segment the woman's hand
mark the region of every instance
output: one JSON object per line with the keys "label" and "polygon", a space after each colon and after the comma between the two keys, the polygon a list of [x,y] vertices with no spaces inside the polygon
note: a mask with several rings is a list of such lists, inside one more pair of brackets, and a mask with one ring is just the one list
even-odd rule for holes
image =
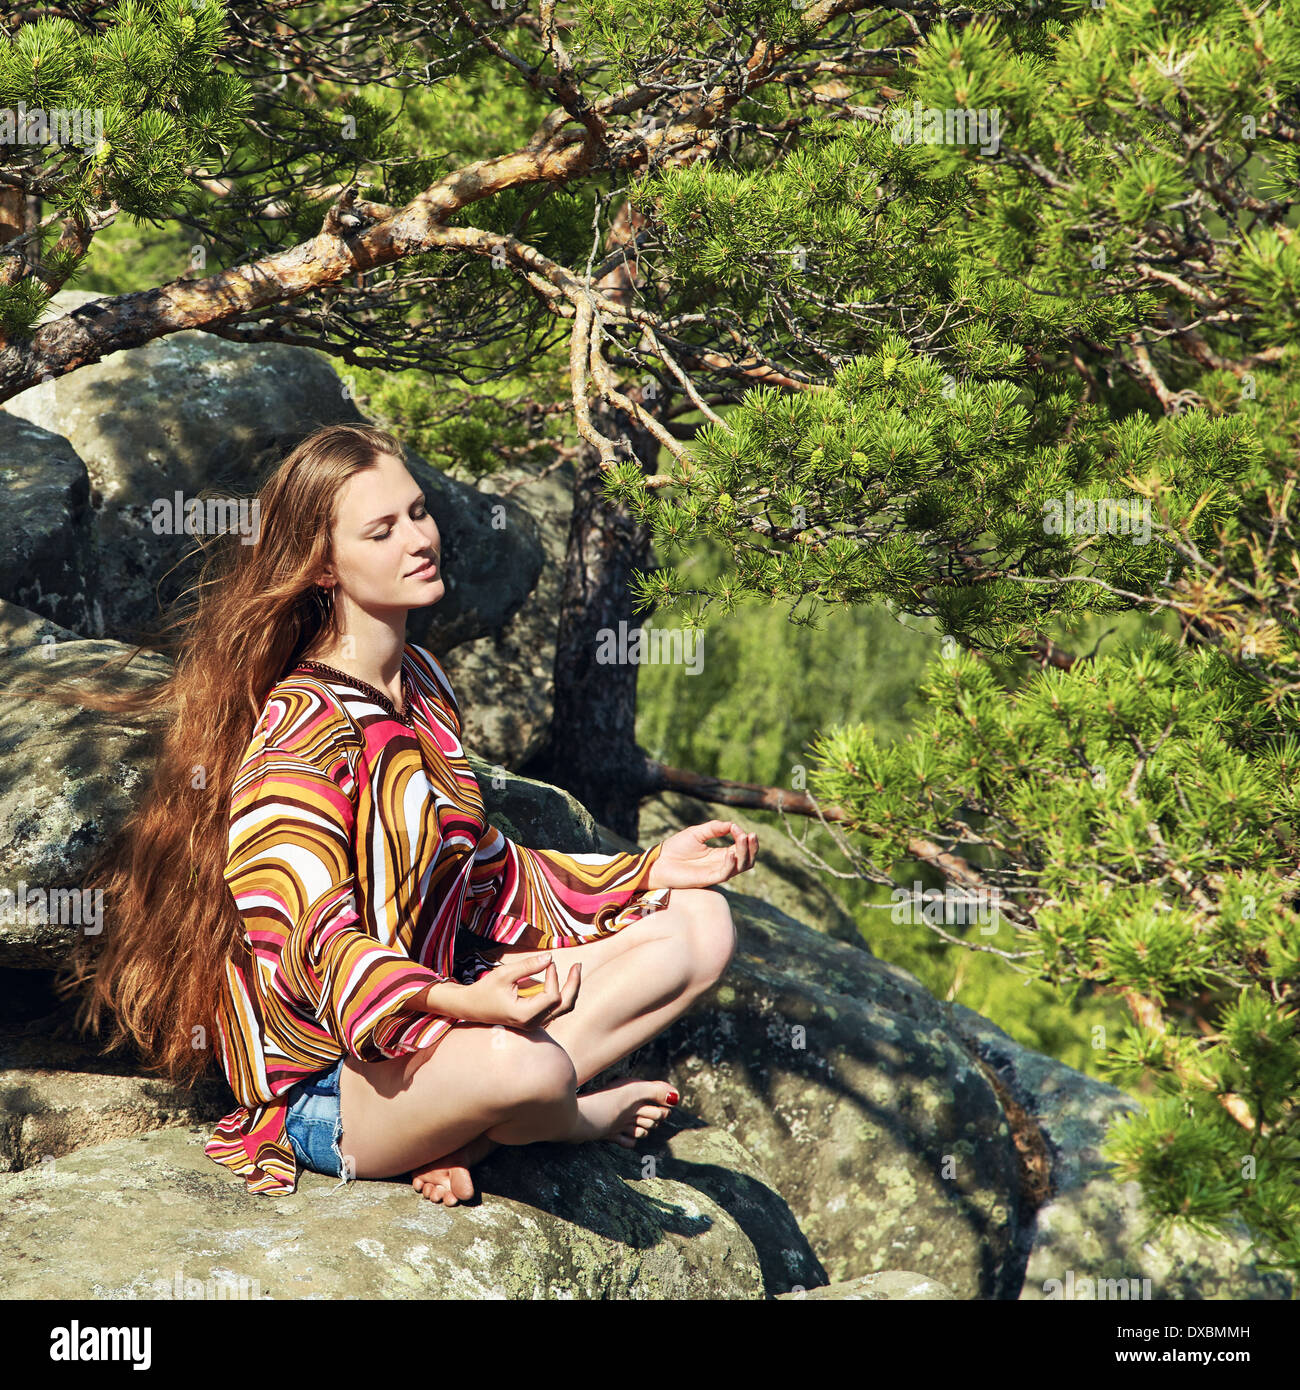
{"label": "woman's hand", "polygon": [[[735,823],[711,821],[685,828],[664,840],[662,851],[651,868],[648,883],[650,889],[708,887],[724,882],[753,867],[759,843],[755,834],[745,832]],[[735,844],[710,848],[705,843],[708,839],[731,834]]]}
{"label": "woman's hand", "polygon": [[[580,963],[574,963],[561,990],[558,973],[550,953],[545,951],[524,957],[502,961],[468,985],[464,985],[456,999],[457,1016],[466,1021],[520,1027],[543,1027],[573,1008],[580,987]],[[520,986],[520,980],[543,972],[542,985]]]}

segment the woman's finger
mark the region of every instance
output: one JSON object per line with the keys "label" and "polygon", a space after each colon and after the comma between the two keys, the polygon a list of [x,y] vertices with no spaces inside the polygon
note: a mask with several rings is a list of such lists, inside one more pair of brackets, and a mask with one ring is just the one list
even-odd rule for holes
{"label": "woman's finger", "polygon": [[537,973],[541,969],[543,962],[553,962],[549,952],[541,952],[520,959],[500,963],[495,968],[503,972],[503,977],[513,982]]}
{"label": "woman's finger", "polygon": [[546,1027],[554,1020],[572,1011],[579,993],[581,977],[580,964],[576,962],[570,969],[565,985],[561,991],[560,1000],[547,1014],[534,1022],[534,1026]]}
{"label": "woman's finger", "polygon": [[553,961],[548,964],[544,975],[542,988],[537,993],[529,995],[526,1002],[530,1006],[525,1021],[530,1026],[538,1026],[541,1019],[553,1011],[563,997],[558,982],[556,967]]}

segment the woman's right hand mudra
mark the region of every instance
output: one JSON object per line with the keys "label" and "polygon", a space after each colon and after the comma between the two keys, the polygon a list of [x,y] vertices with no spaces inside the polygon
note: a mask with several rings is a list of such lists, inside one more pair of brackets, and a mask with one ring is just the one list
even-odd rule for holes
{"label": "woman's right hand mudra", "polygon": [[[580,964],[574,963],[562,989],[559,984],[558,973],[550,952],[544,951],[522,957],[504,959],[470,984],[462,986],[462,992],[456,997],[458,1014],[465,1021],[521,1027],[542,1027],[573,1009],[580,987]],[[541,984],[520,985],[520,981],[544,971]]]}

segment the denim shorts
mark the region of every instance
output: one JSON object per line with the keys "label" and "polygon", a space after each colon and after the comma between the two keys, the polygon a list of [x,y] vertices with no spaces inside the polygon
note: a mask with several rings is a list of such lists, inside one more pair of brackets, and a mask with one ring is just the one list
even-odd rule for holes
{"label": "denim shorts", "polygon": [[299,1163],[312,1171],[341,1178],[340,1186],[354,1177],[349,1166],[344,1163],[339,1146],[342,1129],[340,1102],[340,1080],[343,1062],[342,1057],[331,1069],[296,1083],[287,1093],[286,1135]]}

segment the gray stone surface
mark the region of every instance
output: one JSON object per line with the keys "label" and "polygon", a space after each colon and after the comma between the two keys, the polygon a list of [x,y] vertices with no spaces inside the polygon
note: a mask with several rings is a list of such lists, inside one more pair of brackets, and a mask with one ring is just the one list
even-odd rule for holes
{"label": "gray stone surface", "polygon": [[[859,949],[829,939],[760,900],[724,889],[737,928],[738,948],[723,982],[656,1038],[594,1080],[594,1085],[626,1075],[665,1077],[680,1087],[683,1105],[712,1125],[729,1128],[772,1176],[834,1282],[905,1266],[950,1287],[959,1298],[1015,1298],[1023,1266],[1017,1161],[1006,1118],[982,1069],[952,1036],[939,1003],[908,973]],[[601,841],[606,849],[620,845],[606,830]]]}
{"label": "gray stone surface", "polygon": [[[159,597],[166,604],[194,580],[200,537],[155,532],[154,501],[205,495],[251,499],[267,470],[296,442],[319,425],[363,420],[328,356],[314,350],[278,344],[236,344],[203,332],[186,330],[99,361],[21,392],[4,404],[5,413],[66,438],[88,473],[99,604],[83,634],[135,641],[137,629],[157,620]],[[408,450],[411,472],[426,490],[442,536],[447,593],[436,605],[411,612],[409,638],[442,650],[499,630],[531,593],[542,567],[542,547],[532,517],[511,498],[500,502],[445,475]],[[25,589],[0,583],[0,596],[65,622],[63,595],[44,591],[38,604]],[[68,313],[99,297],[77,289],[57,293],[47,317]],[[0,468],[26,465],[31,446],[23,446],[12,462],[0,451]],[[48,464],[32,484],[47,489],[58,479]],[[77,574],[68,575],[69,603],[84,586]],[[47,525],[59,524],[56,510]]]}
{"label": "gray stone surface", "polygon": [[[24,912],[11,922],[0,917],[0,965],[50,969],[63,961],[76,932],[102,930],[102,921],[89,920],[96,904],[79,893],[80,880],[110,829],[121,824],[143,789],[151,766],[156,734],[81,708],[27,700],[8,691],[8,681],[76,680],[91,675],[103,662],[120,657],[125,649],[113,642],[85,640],[18,606],[0,601],[0,791],[0,886],[23,896]],[[138,688],[170,670],[164,658],[142,653],[119,677],[122,688]],[[49,922],[45,912],[26,909],[26,893],[34,889],[53,896],[40,900],[67,905],[65,921]]]}
{"label": "gray stone surface", "polygon": [[922,1275],[906,1271],[885,1271],[802,1291],[794,1291],[777,1296],[786,1300],[838,1301],[849,1300],[878,1301],[956,1301],[956,1296],[945,1286]]}
{"label": "gray stone surface", "polygon": [[773,1296],[820,1276],[779,1197],[742,1174],[725,1202],[718,1201],[696,1177],[700,1170],[738,1171],[748,1163],[728,1135],[684,1130],[668,1141],[669,1157],[648,1177],[637,1154],[611,1145],[540,1145],[494,1151],[477,1169],[481,1199],[449,1209],[430,1203],[402,1181],[363,1181],[340,1187],[336,1179],[306,1172],[292,1195],[256,1198],[202,1152],[203,1129],[174,1127],[86,1148],[33,1169],[0,1178],[0,1269],[7,1298],[146,1299],[171,1296],[194,1280],[189,1296],[221,1296],[220,1289],[266,1298],[674,1299],[755,1299],[767,1296],[762,1261],[745,1226],[777,1252],[786,1272],[773,1268]]}
{"label": "gray stone surface", "polygon": [[545,558],[527,599],[502,627],[447,650],[446,667],[455,689],[471,693],[466,705],[465,739],[487,762],[504,767],[522,767],[541,744],[552,717],[555,653],[563,578],[573,500],[574,468],[567,460],[542,477],[539,468],[508,467],[476,484],[484,496],[507,496],[532,519]]}
{"label": "gray stone surface", "polygon": [[24,1171],[95,1144],[184,1123],[214,1123],[233,1107],[224,1081],[214,1077],[191,1089],[144,1076],[42,1068],[0,1070],[0,1171]]}
{"label": "gray stone surface", "polygon": [[1037,1209],[1025,1232],[1026,1268],[1020,1299],[1032,1301],[1066,1298],[1121,1297],[1117,1287],[1134,1297],[1158,1299],[1290,1299],[1293,1284],[1288,1276],[1259,1267],[1245,1226],[1237,1221],[1218,1238],[1177,1227],[1157,1233],[1136,1181],[1117,1182],[1100,1150],[1111,1124],[1141,1107],[1124,1092],[1021,1045],[986,1018],[959,1004],[946,1005],[955,1031],[980,1053],[1038,1125],[1052,1157],[1052,1196]]}
{"label": "gray stone surface", "polygon": [[85,465],[67,439],[0,408],[0,484],[5,506],[5,543],[0,549],[0,594],[80,631],[93,631],[102,623],[97,608],[99,585],[89,479]]}

